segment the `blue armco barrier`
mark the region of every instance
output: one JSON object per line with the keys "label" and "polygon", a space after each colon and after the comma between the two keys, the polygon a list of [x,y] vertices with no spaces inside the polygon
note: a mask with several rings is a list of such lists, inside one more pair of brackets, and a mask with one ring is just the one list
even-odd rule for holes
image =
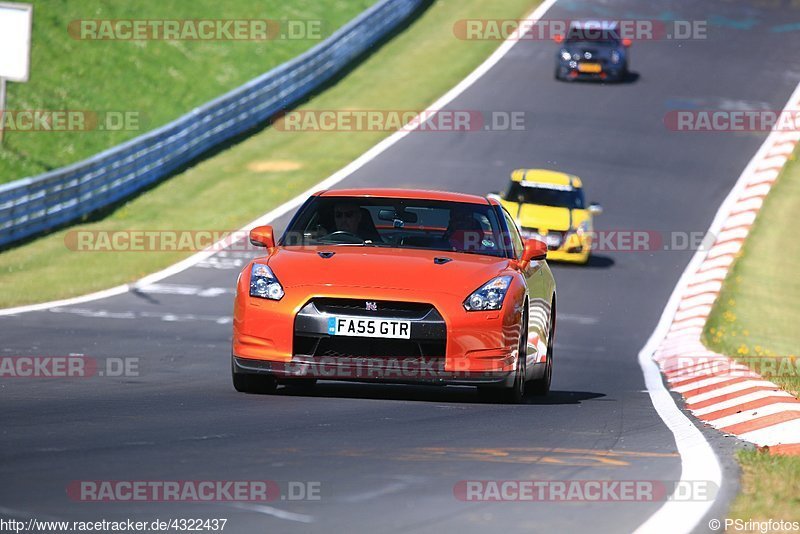
{"label": "blue armco barrier", "polygon": [[229,139],[265,122],[279,111],[290,107],[346,68],[350,62],[395,30],[427,0],[381,0],[314,48],[164,126],[81,162],[37,176],[0,185],[0,247],[46,232],[129,197]]}

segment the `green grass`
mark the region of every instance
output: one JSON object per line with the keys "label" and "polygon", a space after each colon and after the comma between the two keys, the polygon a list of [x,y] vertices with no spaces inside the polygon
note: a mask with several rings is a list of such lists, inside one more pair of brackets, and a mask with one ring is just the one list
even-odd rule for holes
{"label": "green grass", "polygon": [[[800,242],[796,238],[794,223],[800,204],[800,164],[793,160],[786,167],[765,202],[739,256],[728,275],[704,330],[704,342],[711,349],[731,356],[745,363],[795,395],[800,391],[800,378],[797,371],[800,362],[794,359],[800,350],[800,307],[796,304],[800,298]],[[781,456],[759,451],[740,451],[738,457],[743,473],[740,492],[729,513],[729,518],[750,521],[780,520],[800,521],[800,456]],[[775,372],[767,372],[770,368],[762,362],[776,360]]]}
{"label": "green grass", "polygon": [[742,467],[742,490],[729,511],[729,518],[735,519],[761,521],[772,519],[776,521],[800,521],[800,457],[772,455],[766,452],[748,450],[738,452],[738,459]]}
{"label": "green grass", "polygon": [[[800,361],[795,359],[800,352],[800,305],[800,246],[794,222],[800,209],[800,163],[791,160],[768,196],[744,245],[741,255],[735,262],[725,281],[705,328],[704,341],[709,348],[751,364],[756,361],[755,370],[797,395],[800,390]],[[762,362],[762,358],[780,358],[773,374]]]}
{"label": "green grass", "polygon": [[[322,180],[354,159],[389,134],[384,132],[289,132],[268,128],[249,139],[169,180],[122,207],[102,221],[79,227],[94,230],[147,229],[236,229]],[[536,0],[460,0],[436,2],[405,31],[383,47],[335,86],[307,103],[305,109],[423,109],[465,77],[499,45],[497,41],[464,41],[453,37],[453,23],[462,18],[518,18],[533,8]],[[64,245],[65,230],[0,254],[0,307],[74,296],[132,281],[173,263],[189,254],[168,252],[72,252]],[[299,167],[286,171],[264,170],[274,163],[289,162]]]}
{"label": "green grass", "polygon": [[84,110],[101,114],[109,112],[130,112],[138,114],[139,124],[127,129],[115,131],[55,132],[6,132],[4,145],[0,152],[0,183],[35,174],[75,162],[162,125],[213,98],[282,63],[318,43],[319,38],[231,41],[166,41],[78,40],[70,36],[68,26],[71,21],[90,19],[223,19],[320,20],[323,38],[372,4],[374,0],[242,0],[137,0],[132,2],[100,0],[35,0],[30,79],[27,83],[9,83],[6,110]]}

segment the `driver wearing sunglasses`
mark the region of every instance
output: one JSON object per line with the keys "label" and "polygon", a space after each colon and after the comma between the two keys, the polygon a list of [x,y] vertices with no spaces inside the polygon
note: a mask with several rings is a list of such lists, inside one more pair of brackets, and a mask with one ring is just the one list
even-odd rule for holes
{"label": "driver wearing sunglasses", "polygon": [[362,213],[358,205],[347,203],[343,203],[334,205],[334,218],[337,231],[345,231],[358,236],[362,215]]}

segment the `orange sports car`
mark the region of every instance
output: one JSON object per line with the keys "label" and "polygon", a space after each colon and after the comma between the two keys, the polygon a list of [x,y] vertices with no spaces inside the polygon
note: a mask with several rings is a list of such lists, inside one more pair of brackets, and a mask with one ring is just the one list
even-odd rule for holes
{"label": "orange sports car", "polygon": [[240,273],[236,288],[232,349],[232,377],[236,391],[273,393],[279,384],[310,387],[318,380],[371,381],[449,385],[472,385],[491,396],[519,403],[528,391],[546,395],[551,384],[556,311],[555,282],[545,259],[548,246],[538,239],[523,240],[513,219],[497,200],[462,194],[415,190],[372,189],[323,191],[312,195],[297,212],[277,243],[270,226],[255,227],[250,233],[250,243],[267,248],[266,255],[250,262]]}

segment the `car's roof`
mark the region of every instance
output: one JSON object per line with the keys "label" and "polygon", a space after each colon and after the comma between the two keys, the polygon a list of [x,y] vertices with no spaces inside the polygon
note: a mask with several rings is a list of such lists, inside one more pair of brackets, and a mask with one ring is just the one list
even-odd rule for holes
{"label": "car's roof", "polygon": [[355,197],[398,198],[432,200],[457,202],[479,204],[488,204],[489,202],[486,198],[479,196],[460,193],[428,190],[408,189],[376,188],[364,188],[362,189],[348,189],[326,190],[315,193],[315,196],[336,197]]}
{"label": "car's roof", "polygon": [[511,177],[511,181],[521,182],[527,185],[533,185],[540,184],[545,185],[578,188],[582,188],[582,182],[577,176],[557,171],[542,169],[517,169],[512,172]]}
{"label": "car's roof", "polygon": [[619,27],[619,23],[617,21],[603,20],[585,20],[583,21],[572,21],[570,24],[570,29],[578,29],[583,30],[588,29],[599,30],[597,29],[608,30],[615,30]]}

